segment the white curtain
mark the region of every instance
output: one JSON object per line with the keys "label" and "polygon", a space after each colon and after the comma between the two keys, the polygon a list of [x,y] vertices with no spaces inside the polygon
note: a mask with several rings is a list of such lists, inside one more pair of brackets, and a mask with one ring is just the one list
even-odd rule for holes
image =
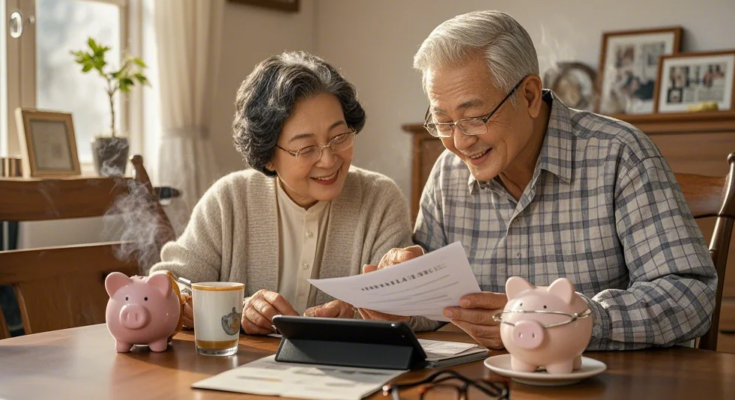
{"label": "white curtain", "polygon": [[181,191],[181,197],[172,203],[167,209],[177,234],[181,233],[195,204],[217,177],[217,169],[208,131],[210,120],[213,89],[221,38],[220,30],[224,0],[155,0],[154,21],[158,58],[158,71],[159,81],[155,87],[159,89],[162,130],[158,164],[158,175],[160,184],[171,186]]}

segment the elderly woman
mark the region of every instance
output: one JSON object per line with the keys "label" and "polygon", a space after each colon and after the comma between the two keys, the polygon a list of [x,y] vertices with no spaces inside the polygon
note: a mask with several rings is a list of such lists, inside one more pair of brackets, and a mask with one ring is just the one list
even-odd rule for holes
{"label": "elderly woman", "polygon": [[[151,271],[166,270],[195,282],[208,281],[245,282],[246,292],[242,321],[242,329],[251,335],[272,333],[271,320],[276,314],[351,318],[359,316],[351,305],[335,300],[312,287],[306,279],[341,277],[360,273],[362,265],[377,264],[388,249],[411,245],[411,228],[406,200],[394,182],[385,176],[351,166],[356,136],[365,124],[365,113],[357,99],[355,88],[331,66],[319,58],[302,52],[287,52],[261,62],[242,84],[237,94],[235,119],[233,125],[236,148],[252,168],[230,174],[214,184],[198,203],[183,236],[163,248],[160,261]],[[191,326],[192,311],[189,304],[184,310],[186,324]]]}

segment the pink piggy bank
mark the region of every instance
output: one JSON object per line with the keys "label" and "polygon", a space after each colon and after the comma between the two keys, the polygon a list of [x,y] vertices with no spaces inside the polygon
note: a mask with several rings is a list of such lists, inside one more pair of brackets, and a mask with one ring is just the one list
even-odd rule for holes
{"label": "pink piggy bank", "polygon": [[544,367],[549,374],[567,374],[581,367],[581,355],[590,341],[593,323],[588,305],[585,300],[575,293],[572,283],[567,278],[559,278],[548,287],[536,287],[521,277],[510,277],[506,283],[506,292],[508,300],[503,312],[495,315],[495,320],[501,322],[500,331],[502,341],[511,356],[511,366],[513,370],[523,372],[534,372],[539,367]]}
{"label": "pink piggy bank", "polygon": [[129,352],[134,344],[147,344],[152,351],[161,352],[167,349],[169,338],[180,326],[181,305],[177,287],[167,273],[155,273],[148,277],[133,276],[129,278],[124,274],[117,272],[113,272],[106,277],[105,284],[106,290],[110,297],[106,310],[106,323],[109,331],[116,341],[116,352]]}

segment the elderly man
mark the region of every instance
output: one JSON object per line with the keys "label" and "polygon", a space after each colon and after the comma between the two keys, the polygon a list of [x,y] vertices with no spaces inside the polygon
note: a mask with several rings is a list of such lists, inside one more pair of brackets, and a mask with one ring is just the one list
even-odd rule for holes
{"label": "elderly man", "polygon": [[[670,169],[655,145],[635,127],[614,119],[566,107],[553,93],[542,88],[535,48],[526,30],[509,15],[491,10],[460,15],[439,25],[426,39],[415,56],[414,66],[422,72],[424,89],[430,102],[424,127],[433,135],[440,138],[447,150],[438,159],[424,188],[413,240],[428,252],[459,240],[463,244],[483,293],[465,296],[458,307],[445,308],[444,315],[482,344],[495,348],[502,347],[498,326],[491,316],[505,306],[504,283],[511,276],[522,276],[537,285],[548,285],[559,277],[569,278],[591,308],[594,327],[589,349],[617,350],[670,345],[699,337],[707,331],[714,306],[717,276],[704,241]],[[391,250],[383,259],[385,266],[422,254],[415,248]],[[364,311],[365,317],[397,319]]]}

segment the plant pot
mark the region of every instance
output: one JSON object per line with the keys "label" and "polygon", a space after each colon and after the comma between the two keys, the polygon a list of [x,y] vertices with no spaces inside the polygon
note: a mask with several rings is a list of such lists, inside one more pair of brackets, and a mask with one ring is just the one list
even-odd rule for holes
{"label": "plant pot", "polygon": [[129,149],[129,142],[127,138],[113,137],[96,137],[92,143],[92,153],[96,170],[99,176],[121,176],[125,174],[128,161]]}

